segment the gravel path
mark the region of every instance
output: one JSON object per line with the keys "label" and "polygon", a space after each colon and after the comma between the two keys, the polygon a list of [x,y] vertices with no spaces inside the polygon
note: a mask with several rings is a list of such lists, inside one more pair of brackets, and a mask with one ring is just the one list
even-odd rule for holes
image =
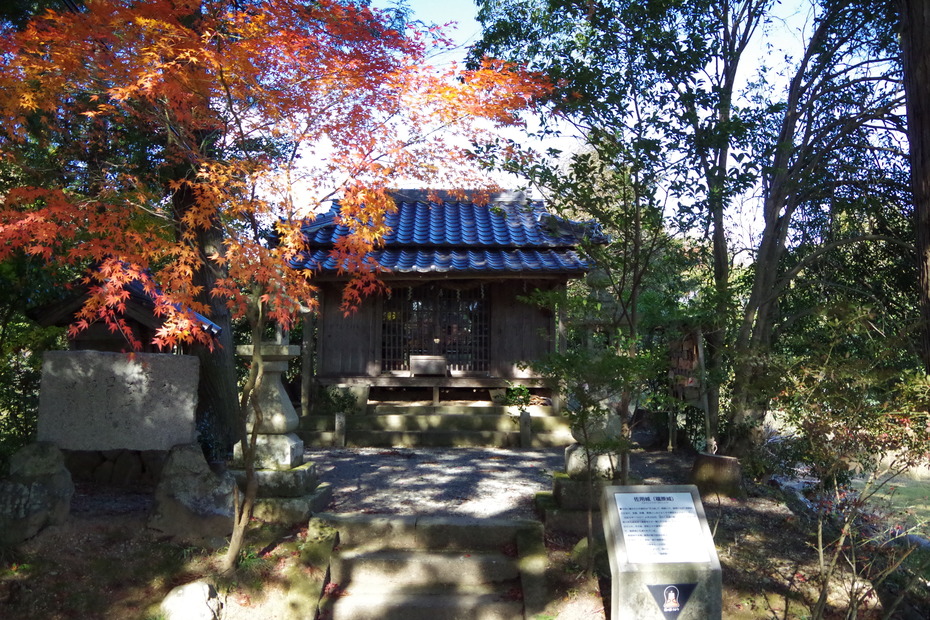
{"label": "gravel path", "polygon": [[315,462],[320,480],[333,484],[334,500],[326,510],[339,513],[356,512],[376,514],[427,515],[449,515],[510,518],[534,518],[533,501],[535,493],[552,490],[552,471],[564,469],[564,448],[536,450],[520,450],[489,448],[348,448],[344,449],[310,449],[305,452],[305,460]]}
{"label": "gravel path", "polygon": [[[564,470],[564,447],[537,450],[525,450],[490,448],[373,448],[309,449],[305,451],[305,460],[315,462],[320,480],[333,484],[334,500],[327,508],[329,512],[412,515],[449,515],[510,518],[536,518],[533,502],[536,492],[552,491],[552,472]],[[686,482],[691,460],[677,453],[636,451],[631,454],[631,468],[634,475],[646,484],[681,484]]]}

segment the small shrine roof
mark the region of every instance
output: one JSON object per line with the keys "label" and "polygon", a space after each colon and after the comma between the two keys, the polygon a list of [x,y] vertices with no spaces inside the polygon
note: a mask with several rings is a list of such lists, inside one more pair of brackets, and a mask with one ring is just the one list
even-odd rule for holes
{"label": "small shrine roof", "polygon": [[[591,267],[577,247],[586,238],[599,243],[607,239],[596,224],[575,222],[548,213],[541,200],[527,200],[519,194],[499,195],[486,204],[448,199],[430,202],[423,192],[397,192],[395,196],[397,210],[386,215],[386,223],[391,229],[380,247],[369,255],[384,269],[399,274],[555,274],[580,275]],[[339,265],[330,252],[337,240],[349,233],[349,228],[338,222],[339,206],[337,202],[329,212],[307,222],[303,227],[309,248],[300,259],[290,265],[295,268],[335,272]]]}

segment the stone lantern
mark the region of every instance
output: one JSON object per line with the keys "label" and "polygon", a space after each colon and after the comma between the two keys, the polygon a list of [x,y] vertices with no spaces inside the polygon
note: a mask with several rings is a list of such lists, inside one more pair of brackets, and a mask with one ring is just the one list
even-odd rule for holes
{"label": "stone lantern", "polygon": [[[294,432],[299,426],[298,415],[284,387],[282,378],[287,369],[288,361],[300,354],[300,346],[266,342],[261,344],[264,369],[264,376],[256,396],[262,411],[262,419],[257,428],[255,466],[258,489],[254,515],[261,520],[282,523],[294,523],[305,521],[311,514],[327,505],[333,495],[330,485],[318,481],[315,464],[311,462],[304,463],[304,443]],[[234,449],[234,466],[244,467],[241,444],[237,442]],[[251,359],[254,350],[252,345],[237,346],[237,354]],[[240,469],[232,471],[240,486],[244,488],[245,472]],[[250,411],[247,427],[249,441],[255,422]]]}
{"label": "stone lantern", "polygon": [[[299,419],[295,409],[284,387],[282,378],[287,369],[288,361],[300,354],[300,346],[265,342],[260,345],[263,358],[264,375],[256,396],[262,411],[262,419],[258,427],[255,468],[284,470],[299,466],[303,463],[303,442],[294,432],[298,427]],[[237,352],[240,356],[251,358],[253,354],[253,345],[237,346]],[[255,422],[252,412],[248,411],[247,430],[251,435]],[[240,460],[241,446],[236,443],[236,461]]]}

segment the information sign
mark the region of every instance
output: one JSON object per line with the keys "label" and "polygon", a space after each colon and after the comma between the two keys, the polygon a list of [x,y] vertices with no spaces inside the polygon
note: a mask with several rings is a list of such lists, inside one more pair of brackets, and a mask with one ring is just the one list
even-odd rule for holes
{"label": "information sign", "polygon": [[690,493],[665,493],[619,493],[614,495],[619,512],[622,534],[629,563],[682,563],[709,562],[709,557],[702,527]]}
{"label": "information sign", "polygon": [[641,620],[722,620],[722,574],[714,543],[697,487],[693,485],[630,485],[605,487],[602,492],[601,503],[604,532],[611,569],[611,617]]}

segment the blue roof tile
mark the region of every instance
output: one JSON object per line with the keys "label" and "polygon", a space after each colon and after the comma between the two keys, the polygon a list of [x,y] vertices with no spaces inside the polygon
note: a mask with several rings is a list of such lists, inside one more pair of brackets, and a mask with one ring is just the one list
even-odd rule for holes
{"label": "blue roof tile", "polygon": [[[514,273],[525,272],[562,274],[584,272],[588,265],[576,248],[585,234],[597,241],[607,240],[595,225],[568,221],[548,214],[540,201],[518,202],[494,202],[489,205],[479,205],[472,202],[427,202],[420,200],[398,200],[396,212],[387,215],[386,220],[391,229],[384,239],[383,247],[370,255],[383,268],[394,273]],[[339,207],[335,204],[332,210],[306,223],[303,228],[309,248],[299,259],[291,262],[293,268],[336,271],[337,265],[330,252],[336,240],[348,233],[347,227],[334,224]]]}

